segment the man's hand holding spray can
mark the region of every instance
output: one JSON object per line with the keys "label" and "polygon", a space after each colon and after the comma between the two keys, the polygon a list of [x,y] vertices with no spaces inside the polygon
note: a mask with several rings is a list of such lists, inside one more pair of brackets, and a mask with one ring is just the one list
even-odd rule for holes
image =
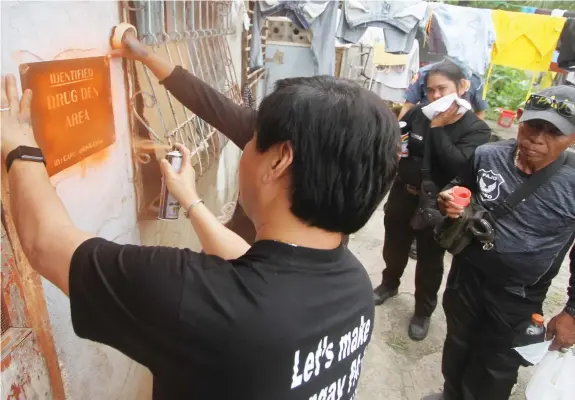
{"label": "man's hand holding spray can", "polygon": [[[179,202],[170,194],[167,185],[165,175],[162,175],[162,181],[160,199],[158,219],[167,220],[174,220],[178,219],[181,206]],[[165,158],[173,170],[177,175],[180,171],[182,166],[182,155],[179,150],[174,150],[167,153]]]}
{"label": "man's hand holding spray can", "polygon": [[195,186],[195,172],[191,162],[190,151],[183,145],[177,144],[174,150],[167,153],[165,159],[161,160],[162,179],[162,183],[158,218],[164,220],[174,220],[178,219],[181,205],[185,206],[187,214],[194,207],[203,202],[197,194]]}

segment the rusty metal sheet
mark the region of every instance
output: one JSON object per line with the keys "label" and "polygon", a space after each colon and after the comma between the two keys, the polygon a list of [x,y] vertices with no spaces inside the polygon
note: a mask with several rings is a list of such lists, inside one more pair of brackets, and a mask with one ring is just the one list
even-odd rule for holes
{"label": "rusty metal sheet", "polygon": [[13,335],[16,343],[6,355],[2,354],[1,368],[2,400],[53,399],[52,395],[48,370],[44,359],[39,351],[34,334],[32,334],[30,329],[24,329],[12,328],[7,333]]}
{"label": "rusty metal sheet", "polygon": [[[2,175],[2,205],[1,209],[2,241],[2,298],[4,309],[10,316],[10,328],[1,335],[2,363],[2,399],[18,400],[29,399],[64,399],[65,395],[57,357],[51,331],[40,277],[29,265],[19,242],[11,216],[9,204],[10,202],[5,175]],[[29,371],[31,378],[26,378]],[[15,369],[20,372],[11,373]]]}
{"label": "rusty metal sheet", "polygon": [[1,238],[1,251],[2,263],[1,274],[2,278],[1,282],[2,298],[2,312],[8,313],[9,327],[26,327],[26,315],[25,304],[22,293],[21,282],[16,272],[15,267],[16,262],[11,243],[9,241],[8,236],[5,230],[4,223],[2,223]]}

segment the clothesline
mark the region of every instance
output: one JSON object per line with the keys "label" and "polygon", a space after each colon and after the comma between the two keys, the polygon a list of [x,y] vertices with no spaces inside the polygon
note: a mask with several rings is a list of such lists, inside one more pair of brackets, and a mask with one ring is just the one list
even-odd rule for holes
{"label": "clothesline", "polygon": [[[255,2],[253,29],[250,50],[250,66],[262,66],[264,59],[259,38],[259,29],[265,17],[272,16],[286,16],[299,28],[312,31],[311,52],[317,74],[335,74],[335,50],[333,44],[334,35],[344,43],[358,43],[370,28],[379,30],[382,40],[369,44],[379,43],[380,51],[384,42],[385,52],[403,57],[385,57],[382,65],[402,61],[406,67],[385,68],[373,74],[378,86],[387,88],[382,92],[390,92],[389,87],[398,95],[419,71],[419,63],[414,63],[413,54],[420,51],[415,37],[419,32],[427,32],[422,40],[428,44],[432,54],[442,54],[451,58],[464,68],[467,77],[478,76],[480,87],[487,88],[483,81],[488,79],[494,64],[537,72],[548,72],[552,61],[565,62],[575,69],[575,52],[565,58],[557,53],[559,39],[566,21],[575,21],[557,15],[566,13],[559,10],[527,9],[521,8],[520,12],[464,7],[418,0],[390,1],[349,0],[341,2],[325,1],[277,1],[267,0]],[[566,32],[571,36],[575,36],[575,25],[572,33]]]}
{"label": "clothesline", "polygon": [[[556,47],[564,18],[559,17],[566,12],[562,10],[528,9],[516,7],[526,12],[520,13],[511,11],[484,9],[418,1],[404,2],[372,2],[356,0],[343,1],[337,37],[346,42],[356,43],[368,27],[380,27],[386,38],[386,50],[391,53],[409,53],[417,28],[424,29],[427,33],[423,46],[429,38],[432,42],[431,48],[439,48],[433,53],[449,55],[470,66],[473,71],[483,76],[491,63],[492,52],[495,57],[495,64],[535,71],[548,71],[553,55],[546,50]],[[517,38],[520,42],[526,37],[534,44],[528,52],[520,57],[510,57],[503,53],[513,54],[512,47],[525,47],[525,43],[514,43]],[[545,26],[531,29],[522,20]],[[501,40],[501,36],[505,36],[510,29],[514,40]],[[513,24],[518,20],[517,26],[505,25],[507,21]],[[496,19],[506,19],[506,21],[490,21]],[[502,47],[511,46],[502,52]],[[549,32],[554,29],[558,32]],[[479,50],[480,56],[476,55]]]}

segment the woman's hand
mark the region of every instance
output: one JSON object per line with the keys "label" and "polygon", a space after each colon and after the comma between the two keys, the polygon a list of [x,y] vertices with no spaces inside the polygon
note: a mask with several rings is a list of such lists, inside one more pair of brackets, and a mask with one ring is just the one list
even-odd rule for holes
{"label": "woman's hand", "polygon": [[1,107],[4,111],[0,111],[1,119],[1,151],[3,160],[13,150],[20,146],[38,147],[32,129],[30,119],[30,112],[32,96],[31,90],[26,90],[21,99],[19,98],[16,79],[13,75],[2,76],[1,89]]}
{"label": "woman's hand", "polygon": [[199,197],[196,190],[195,171],[191,163],[191,157],[189,149],[180,144],[175,145],[182,155],[182,165],[179,172],[175,172],[175,171],[169,162],[165,159],[161,161],[160,166],[163,175],[169,192],[180,204],[186,211]]}
{"label": "woman's hand", "polygon": [[453,199],[452,189],[439,193],[438,200],[438,205],[441,212],[446,215],[450,218],[456,219],[460,217],[464,210],[464,207],[453,202],[454,198]]}
{"label": "woman's hand", "polygon": [[430,127],[433,128],[441,127],[453,124],[462,118],[463,114],[458,114],[459,106],[455,101],[447,110],[437,115],[432,119]]}

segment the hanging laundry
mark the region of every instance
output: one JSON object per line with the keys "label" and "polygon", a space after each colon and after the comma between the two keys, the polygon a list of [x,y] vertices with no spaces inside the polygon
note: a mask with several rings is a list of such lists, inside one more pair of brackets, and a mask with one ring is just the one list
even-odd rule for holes
{"label": "hanging laundry", "polygon": [[362,44],[367,46],[371,46],[378,43],[385,43],[385,40],[383,30],[380,28],[370,26],[366,30],[362,37],[358,40],[357,44]]}
{"label": "hanging laundry", "polygon": [[300,5],[298,1],[270,1],[264,0],[259,2],[260,15],[263,17],[274,16],[283,16],[287,17],[296,25],[302,29],[305,30],[309,29],[311,21],[307,19],[303,9]]}
{"label": "hanging laundry", "polygon": [[565,22],[565,18],[494,10],[492,14],[496,32],[496,40],[493,47],[492,64],[533,71],[543,72],[548,70],[560,35]]}
{"label": "hanging laundry", "polygon": [[372,88],[371,90],[378,94],[383,100],[399,103],[405,102],[405,91],[416,76],[419,70],[419,44],[417,40],[413,41],[411,50],[408,55],[404,54],[398,55],[385,52],[385,44],[375,45],[366,64],[365,74],[370,79],[374,70],[374,64],[379,67],[375,69],[375,71]]}
{"label": "hanging laundry", "polygon": [[551,10],[543,9],[536,9],[535,14],[542,15],[551,15],[552,13],[552,11]]}
{"label": "hanging laundry", "polygon": [[555,78],[557,74],[557,73],[549,71],[542,73],[542,75],[541,80],[539,84],[539,90],[542,90],[551,87]]}
{"label": "hanging laundry", "polygon": [[256,69],[264,65],[261,43],[261,30],[263,26],[264,19],[269,16],[284,16],[290,19],[293,24],[304,30],[309,29],[310,24],[307,20],[303,10],[298,7],[298,2],[294,1],[261,0],[255,2],[251,43],[250,44],[250,65],[251,69]]}
{"label": "hanging laundry", "polygon": [[338,1],[270,1],[266,0],[255,3],[250,51],[250,68],[254,69],[263,66],[263,58],[261,42],[261,29],[263,25],[264,18],[270,16],[287,16],[293,22],[307,31],[308,27],[312,34],[311,50],[313,55],[316,75],[335,75],[335,47],[334,43],[338,20],[337,19]]}
{"label": "hanging laundry", "polygon": [[563,17],[566,11],[567,10],[563,10],[555,9],[551,11],[551,16],[559,17]]}
{"label": "hanging laundry", "polygon": [[386,51],[392,53],[409,53],[419,26],[420,22],[427,14],[427,2],[418,0],[394,1],[347,0],[343,2],[343,10],[337,31],[337,37],[341,40],[348,43],[358,43],[368,27],[377,27],[383,29],[386,45]]}
{"label": "hanging laundry", "polygon": [[538,8],[534,7],[522,6],[521,8],[521,12],[523,13],[534,14],[537,9]]}
{"label": "hanging laundry", "polygon": [[564,26],[560,37],[559,46],[559,55],[557,61],[559,68],[571,71],[575,71],[575,19],[567,19]]}
{"label": "hanging laundry", "polygon": [[453,6],[445,4],[433,3],[429,48],[435,53],[448,55],[452,58],[466,64],[476,74],[483,76],[490,63],[492,48],[496,38],[496,34],[491,15],[492,10]]}

